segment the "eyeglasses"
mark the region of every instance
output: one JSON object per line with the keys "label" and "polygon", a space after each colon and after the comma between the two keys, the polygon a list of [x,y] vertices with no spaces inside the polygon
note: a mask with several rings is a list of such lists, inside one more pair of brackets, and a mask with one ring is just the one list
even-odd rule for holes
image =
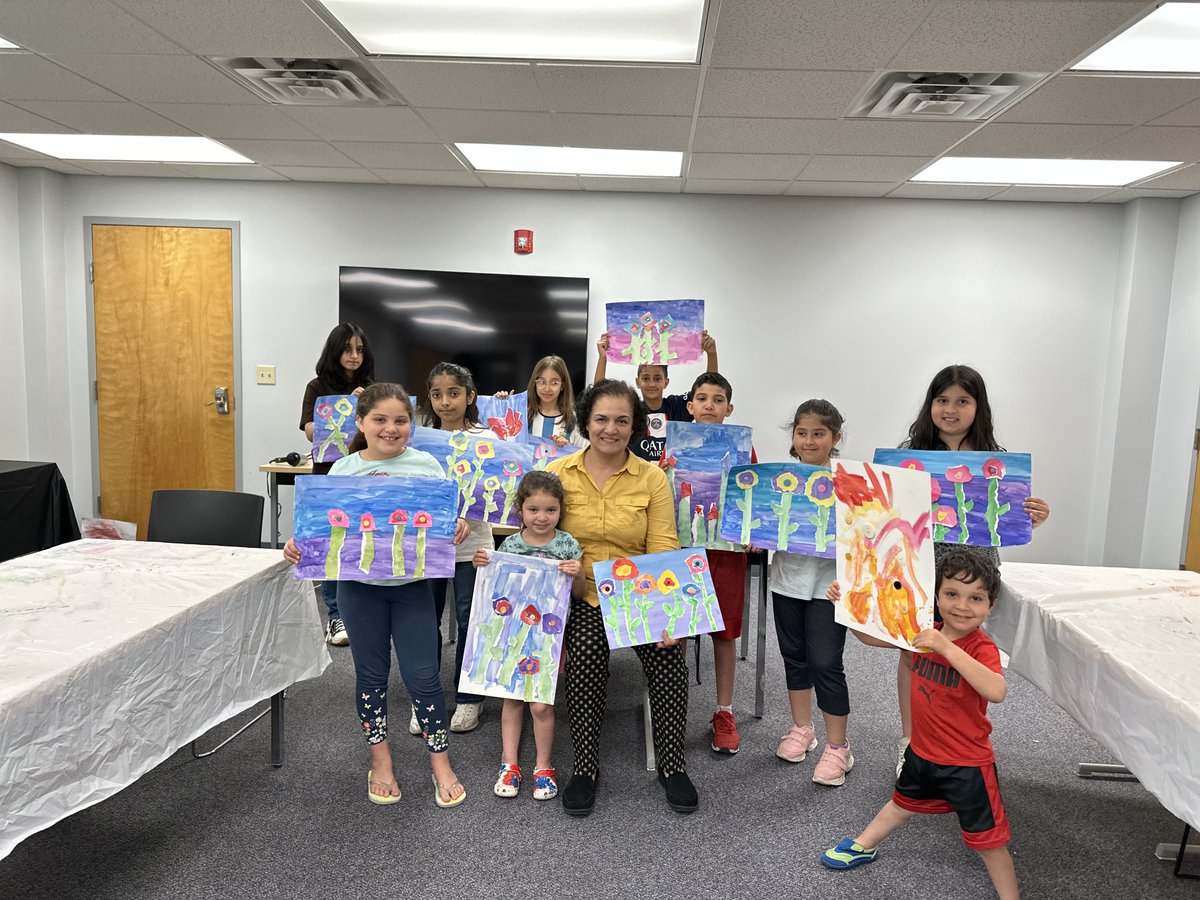
{"label": "eyeglasses", "polygon": [[562,382],[558,380],[550,381],[542,378],[535,379],[535,387],[546,387],[554,389],[558,389],[562,387]]}

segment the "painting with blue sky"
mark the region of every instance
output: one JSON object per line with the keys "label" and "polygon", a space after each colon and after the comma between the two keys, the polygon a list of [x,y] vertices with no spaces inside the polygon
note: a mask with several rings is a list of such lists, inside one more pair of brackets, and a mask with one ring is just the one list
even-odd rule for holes
{"label": "painting with blue sky", "polygon": [[570,444],[560,447],[552,440],[526,432],[518,440],[533,449],[534,457],[533,469],[542,471],[553,460],[578,452],[583,449]]}
{"label": "painting with blue sky", "polygon": [[672,365],[697,361],[703,357],[701,343],[704,326],[704,301],[699,299],[644,301],[606,303],[606,325],[609,342],[606,360],[634,365],[647,364]]}
{"label": "painting with blue sky", "polygon": [[318,397],[314,405],[313,420],[312,459],[317,462],[332,462],[349,455],[349,445],[357,431],[356,417],[357,395],[328,395]]}
{"label": "painting with blue sky", "polygon": [[726,501],[720,527],[720,536],[736,544],[746,544],[766,550],[785,550],[805,555],[833,558],[835,551],[835,521],[832,508],[834,501],[832,472],[827,468],[795,462],[762,464],[732,467],[726,478]]}
{"label": "painting with blue sky", "polygon": [[728,550],[739,549],[720,535],[720,521],[725,505],[727,473],[732,466],[750,463],[752,429],[746,426],[668,421],[662,463],[672,487],[676,512],[676,525],[681,546]]}
{"label": "painting with blue sky", "polygon": [[609,648],[628,647],[660,642],[664,633],[676,638],[721,631],[724,626],[705,551],[696,547],[593,563],[593,570]]}
{"label": "painting with blue sky", "polygon": [[498,440],[517,440],[521,434],[527,431],[528,413],[527,392],[519,392],[504,398],[480,395],[477,399],[480,420]]}
{"label": "painting with blue sky", "polygon": [[340,581],[453,576],[455,561],[453,539],[458,516],[455,484],[431,477],[325,476],[298,476],[295,481],[293,536],[301,557],[296,569],[296,578]]}
{"label": "painting with blue sky", "polygon": [[412,426],[410,445],[433,455],[446,470],[448,479],[455,483],[459,492],[459,515],[464,518],[496,524],[519,526],[519,510],[514,508],[515,493],[523,474],[533,469],[537,461],[534,447],[522,442],[494,440],[490,435],[448,431],[422,426]]}

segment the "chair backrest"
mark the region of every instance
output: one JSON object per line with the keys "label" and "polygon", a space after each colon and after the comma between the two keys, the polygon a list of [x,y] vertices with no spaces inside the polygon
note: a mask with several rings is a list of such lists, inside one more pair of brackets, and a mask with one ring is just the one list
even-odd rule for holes
{"label": "chair backrest", "polygon": [[148,527],[148,540],[152,541],[261,548],[264,499],[261,495],[217,490],[157,490],[153,492]]}

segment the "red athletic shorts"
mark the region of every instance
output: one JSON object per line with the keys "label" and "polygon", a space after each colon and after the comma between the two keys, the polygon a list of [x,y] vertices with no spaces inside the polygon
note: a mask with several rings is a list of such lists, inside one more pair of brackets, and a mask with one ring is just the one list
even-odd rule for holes
{"label": "red athletic shorts", "polygon": [[987,850],[1007,845],[1011,837],[1009,825],[1000,796],[995,763],[982,766],[946,766],[930,762],[917,755],[910,746],[905,752],[904,763],[892,797],[896,805],[910,812],[932,814],[954,812],[958,815],[964,843],[973,850]]}
{"label": "red athletic shorts", "polygon": [[724,624],[724,630],[712,634],[713,639],[736,639],[742,635],[745,594],[745,580],[747,569],[747,555],[741,551],[727,551],[709,549],[707,553],[711,574]]}

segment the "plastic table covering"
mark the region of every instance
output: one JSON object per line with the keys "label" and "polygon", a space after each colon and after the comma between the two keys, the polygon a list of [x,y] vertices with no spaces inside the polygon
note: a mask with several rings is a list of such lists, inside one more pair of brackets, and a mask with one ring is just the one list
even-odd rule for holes
{"label": "plastic table covering", "polygon": [[22,839],[118,792],[208,729],[298,681],[318,676],[330,662],[310,583],[297,581],[278,551],[159,543],[81,540],[0,564],[0,822],[0,859],[9,854]]}
{"label": "plastic table covering", "polygon": [[1200,574],[1182,571],[1004,563],[1002,591],[984,629],[1011,655],[1011,668],[1032,682],[1113,753],[1170,812],[1193,827],[1200,825]]}

